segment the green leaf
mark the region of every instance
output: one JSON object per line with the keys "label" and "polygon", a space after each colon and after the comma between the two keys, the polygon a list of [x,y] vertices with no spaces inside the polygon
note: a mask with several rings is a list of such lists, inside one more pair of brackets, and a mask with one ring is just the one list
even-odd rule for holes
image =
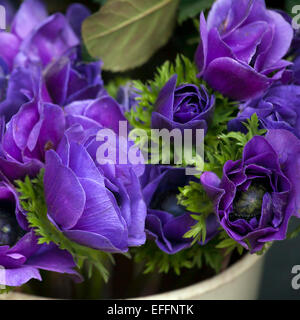
{"label": "green leaf", "polygon": [[60,249],[69,251],[72,255],[79,269],[85,260],[89,264],[90,270],[89,274],[91,277],[92,268],[94,267],[98,270],[105,281],[108,281],[109,274],[104,264],[109,260],[112,260],[112,255],[80,245],[70,240],[49,221],[47,214],[47,208],[45,200],[43,179],[44,175],[44,170],[42,170],[38,177],[32,180],[27,176],[24,181],[16,181],[17,189],[21,205],[26,212],[29,225],[35,232],[38,237],[38,244],[48,243],[55,243]]}
{"label": "green leaf", "polygon": [[189,18],[193,18],[198,15],[199,15],[200,12],[205,10],[211,7],[214,1],[215,0],[181,0],[179,7],[179,11],[178,22],[181,23],[188,19]]}
{"label": "green leaf", "polygon": [[176,18],[176,14],[179,0],[108,0],[100,9],[99,11],[86,19],[83,24],[82,31],[83,40],[90,54],[94,57],[101,58],[104,63],[103,69],[113,71],[123,71],[140,66],[148,60],[156,50],[165,45],[172,33]]}

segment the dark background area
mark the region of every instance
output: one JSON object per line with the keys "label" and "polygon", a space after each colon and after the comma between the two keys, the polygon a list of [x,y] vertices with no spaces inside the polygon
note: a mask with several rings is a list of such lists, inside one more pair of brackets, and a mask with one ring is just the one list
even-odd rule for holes
{"label": "dark background area", "polygon": [[[299,237],[289,240],[283,241],[279,241],[273,244],[269,251],[267,252],[259,295],[259,299],[274,299],[283,300],[287,299],[300,300],[300,290],[294,290],[291,285],[292,278],[295,276],[291,272],[293,265],[300,265],[300,237]],[[300,222],[293,218],[290,223],[290,229],[295,228]]]}

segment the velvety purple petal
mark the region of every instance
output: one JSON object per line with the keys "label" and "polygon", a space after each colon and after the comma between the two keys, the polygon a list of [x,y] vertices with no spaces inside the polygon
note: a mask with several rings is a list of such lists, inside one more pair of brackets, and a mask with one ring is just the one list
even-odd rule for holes
{"label": "velvety purple petal", "polygon": [[63,54],[69,49],[79,44],[79,39],[78,39],[69,25],[65,17],[61,13],[57,13],[47,18],[47,19],[23,42],[20,49],[21,50],[21,54],[28,58],[30,61],[39,63],[40,61],[44,66],[46,65],[56,58],[60,57]]}
{"label": "velvety purple petal", "polygon": [[243,155],[243,159],[245,163],[245,164],[249,164],[254,163],[257,165],[259,165],[267,168],[274,169],[279,171],[280,169],[278,165],[277,158],[273,148],[271,146],[265,138],[260,136],[256,136],[248,142],[244,149]]}
{"label": "velvety purple petal", "polygon": [[85,116],[92,119],[100,124],[104,127],[112,130],[117,133],[119,132],[119,121],[127,121],[121,111],[120,107],[116,101],[112,97],[107,96],[97,100],[89,106],[85,112]]}
{"label": "velvety purple petal", "polygon": [[[0,284],[13,287],[17,287],[22,285],[26,283],[31,279],[36,279],[41,281],[42,279],[39,272],[36,268],[24,265],[18,268],[10,269],[6,269],[5,272],[5,282]],[[1,276],[0,279],[2,278]]]}
{"label": "velvety purple petal", "polygon": [[62,108],[56,105],[50,104],[46,103],[48,104],[44,104],[43,117],[44,118],[42,122],[41,128],[39,134],[39,141],[40,147],[43,152],[47,150],[52,148],[56,148],[62,137],[64,133],[65,129],[65,120],[64,113]]}
{"label": "velvety purple petal", "polygon": [[250,13],[253,5],[254,0],[219,0],[214,3],[209,13],[207,21],[209,31],[214,28],[219,29],[220,33],[225,35],[234,30],[242,24],[246,19]]}
{"label": "velvety purple petal", "polygon": [[177,75],[175,75],[171,77],[171,78],[166,84],[160,92],[156,102],[155,109],[155,111],[159,113],[168,119],[173,120],[173,110],[174,96],[174,92],[176,87],[177,79]]}
{"label": "velvety purple petal", "polygon": [[261,21],[257,21],[239,28],[235,31],[230,34],[226,39],[226,43],[232,50],[238,59],[243,61],[248,64],[252,58],[255,54],[257,49],[256,47],[260,42],[265,31],[268,26],[267,22]]}
{"label": "velvety purple petal", "polygon": [[233,51],[221,38],[217,30],[218,29],[213,29],[209,31],[208,40],[207,59],[206,64],[208,68],[210,63],[216,59],[221,58],[230,58],[235,59],[236,57]]}
{"label": "velvety purple petal", "polygon": [[58,224],[62,229],[70,229],[75,225],[83,213],[86,199],[84,191],[78,179],[71,170],[63,165],[55,152],[51,150],[46,153],[46,162],[44,182],[47,206],[48,208],[48,213]]}
{"label": "velvety purple petal", "polygon": [[190,240],[185,238],[183,238],[184,234],[189,231],[192,226],[196,224],[196,221],[190,217],[190,213],[189,215],[188,213],[171,220],[163,226],[165,236],[171,241],[174,240],[178,242],[181,239],[182,242],[190,242]]}
{"label": "velvety purple petal", "polygon": [[22,150],[26,147],[27,143],[27,140],[33,127],[39,120],[39,115],[37,107],[37,101],[33,101],[23,105],[19,112],[14,116],[12,120],[13,128],[13,132],[14,140],[17,146]]}
{"label": "velvety purple petal", "polygon": [[300,140],[288,131],[284,130],[269,130],[266,139],[276,152],[278,155],[280,165],[284,173],[292,183],[292,195],[294,198],[296,210],[295,215],[300,216]]}
{"label": "velvety purple petal", "polygon": [[39,250],[27,260],[26,265],[36,268],[55,272],[64,273],[74,275],[76,280],[82,280],[82,277],[74,270],[75,266],[76,266],[70,253],[64,250],[60,250],[58,247],[53,244],[45,245],[40,246]]}
{"label": "velvety purple petal", "polygon": [[67,57],[63,57],[54,64],[49,68],[46,74],[46,81],[47,87],[54,102],[59,105],[63,105],[66,100],[68,87],[69,75],[71,67],[71,62]]}
{"label": "velvety purple petal", "polygon": [[99,234],[98,234],[91,232],[79,230],[68,230],[63,233],[70,239],[82,245],[83,245],[96,249],[107,252],[116,253],[124,252],[128,251],[127,245],[120,248],[115,247],[110,240]]}
{"label": "velvety purple petal", "polygon": [[287,22],[285,20],[280,14],[274,11],[268,10],[271,17],[275,27],[274,33],[274,37],[272,43],[272,45],[268,51],[268,53],[264,54],[263,61],[264,59],[264,68],[271,66],[279,60],[288,52],[293,36],[293,30],[291,25]]}
{"label": "velvety purple petal", "polygon": [[161,114],[157,112],[153,112],[151,122],[152,120],[152,125],[151,125],[153,129],[160,129],[162,128],[170,130],[177,129],[181,130],[182,132],[186,129],[194,130],[199,129],[203,129],[206,133],[207,129],[207,125],[206,121],[202,119],[198,120],[195,119],[183,124],[176,122],[167,118]]}
{"label": "velvety purple petal", "polygon": [[73,30],[79,39],[80,37],[81,39],[81,27],[82,23],[87,17],[91,15],[91,11],[85,6],[81,4],[77,3],[76,3],[69,5],[66,15],[66,17]]}
{"label": "velvety purple petal", "polygon": [[[270,84],[270,80],[266,77],[261,75],[254,70],[250,67],[240,63],[232,59],[228,58],[220,58],[215,60],[210,63],[206,72],[205,73],[205,79],[214,89],[219,91],[225,95],[238,100],[245,100],[249,98],[253,98],[263,93],[267,89]],[[218,77],[215,77],[217,73]]]}
{"label": "velvety purple petal", "polygon": [[197,49],[195,56],[195,61],[199,70],[199,76],[203,76],[202,75],[206,66],[207,51],[208,43],[208,33],[207,26],[204,14],[205,13],[201,12],[200,21],[200,42]]}
{"label": "velvety purple petal", "polygon": [[120,248],[125,247],[128,233],[116,202],[109,190],[95,181],[87,179],[80,179],[80,182],[84,189],[86,196],[86,204],[82,215],[75,226],[74,225],[73,230],[80,230],[93,233],[98,234],[110,240],[115,247]]}
{"label": "velvety purple petal", "polygon": [[208,196],[214,201],[216,201],[224,192],[224,190],[220,189],[220,185],[221,181],[220,179],[215,173],[211,172],[205,172],[201,175],[200,179],[201,183],[203,186]]}
{"label": "velvety purple petal", "polygon": [[5,32],[0,32],[0,44],[1,50],[0,54],[1,58],[5,61],[10,70],[12,70],[14,62],[14,60],[18,52],[20,44],[20,40],[13,34]]}
{"label": "velvety purple petal", "polygon": [[11,31],[19,37],[19,38],[24,39],[41,23],[47,18],[48,14],[44,4],[38,0],[25,0],[21,5],[13,21]]}
{"label": "velvety purple petal", "polygon": [[[159,248],[167,253],[172,254],[173,250],[171,242],[165,237],[163,230],[163,224],[171,218],[171,215],[165,212],[160,211],[156,210],[148,210],[148,212],[146,220],[146,230],[148,234],[149,234],[156,239],[156,242]],[[188,246],[191,244],[185,243],[184,246]]]}
{"label": "velvety purple petal", "polygon": [[22,179],[26,177],[27,175],[30,177],[34,178],[39,172],[43,167],[43,163],[38,160],[34,159],[30,161],[23,164],[24,163],[19,163],[14,160],[7,160],[0,157],[0,171],[11,181],[13,181],[17,179]]}
{"label": "velvety purple petal", "polygon": [[68,165],[72,171],[76,174],[76,176],[80,178],[84,178],[94,180],[99,184],[104,185],[104,177],[102,176],[97,168],[95,163],[87,151],[83,146],[76,143],[71,142],[70,146],[69,155],[69,160]]}

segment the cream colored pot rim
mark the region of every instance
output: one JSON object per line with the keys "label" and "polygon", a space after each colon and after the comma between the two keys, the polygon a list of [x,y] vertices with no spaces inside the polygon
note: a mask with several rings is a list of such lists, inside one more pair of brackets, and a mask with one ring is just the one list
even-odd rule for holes
{"label": "cream colored pot rim", "polygon": [[[208,293],[231,282],[240,276],[253,266],[261,257],[257,255],[252,255],[248,253],[241,259],[224,271],[217,275],[211,278],[186,287],[181,289],[171,291],[159,294],[152,295],[144,297],[134,298],[131,300],[170,300],[174,299],[183,300],[187,300],[194,296],[197,296]],[[8,294],[4,294],[0,295],[0,300],[43,300],[48,298],[24,294],[15,292],[12,292]]]}
{"label": "cream colored pot rim", "polygon": [[247,253],[244,257],[222,272],[215,276],[211,278],[183,288],[159,294],[143,297],[138,298],[137,300],[153,299],[154,300],[171,300],[175,298],[179,300],[187,300],[194,296],[200,296],[208,293],[227,284],[231,282],[240,276],[258,262],[262,257],[261,255]]}

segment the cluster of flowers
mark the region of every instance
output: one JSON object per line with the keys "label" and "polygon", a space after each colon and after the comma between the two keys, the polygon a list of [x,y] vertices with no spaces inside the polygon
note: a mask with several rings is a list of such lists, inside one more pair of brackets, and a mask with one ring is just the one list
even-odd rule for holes
{"label": "cluster of flowers", "polygon": [[[184,236],[195,224],[195,220],[184,206],[177,204],[178,188],[186,186],[192,181],[201,185],[215,208],[206,218],[206,239],[196,245],[204,245],[224,229],[229,236],[253,253],[261,250],[265,243],[285,239],[290,218],[300,214],[300,82],[297,64],[283,59],[287,54],[297,58],[297,42],[289,18],[279,12],[267,10],[263,0],[217,0],[206,19],[202,13],[200,21],[200,43],[195,56],[200,78],[204,79],[210,87],[231,99],[239,102],[240,113],[228,123],[228,131],[246,131],[245,122],[256,112],[261,128],[268,130],[265,135],[253,137],[244,147],[241,159],[230,159],[224,164],[222,178],[211,172],[204,172],[200,178],[185,175],[184,168],[160,165],[100,164],[97,160],[97,149],[101,144],[96,137],[100,129],[107,128],[118,134],[119,121],[126,121],[127,112],[138,107],[139,92],[130,86],[121,87],[116,99],[112,98],[105,89],[101,76],[101,61],[83,62],[81,43],[81,22],[91,14],[86,7],[74,3],[65,14],[57,13],[49,16],[39,0],[25,0],[16,13],[9,14],[10,32],[0,32],[0,105],[1,127],[0,162],[0,264],[6,270],[4,286],[20,286],[33,278],[40,279],[39,269],[68,273],[80,280],[72,255],[55,244],[39,244],[38,236],[27,219],[27,213],[21,205],[14,181],[34,178],[44,168],[44,190],[49,222],[66,238],[85,247],[111,253],[121,253],[145,244],[146,238],[156,242],[158,248],[168,254],[174,254],[191,246],[193,239]],[[174,74],[160,91],[151,116],[151,129],[203,129],[208,132],[214,116],[216,100],[206,87],[190,83],[178,83]],[[127,154],[128,143],[118,143],[115,147]]]}

